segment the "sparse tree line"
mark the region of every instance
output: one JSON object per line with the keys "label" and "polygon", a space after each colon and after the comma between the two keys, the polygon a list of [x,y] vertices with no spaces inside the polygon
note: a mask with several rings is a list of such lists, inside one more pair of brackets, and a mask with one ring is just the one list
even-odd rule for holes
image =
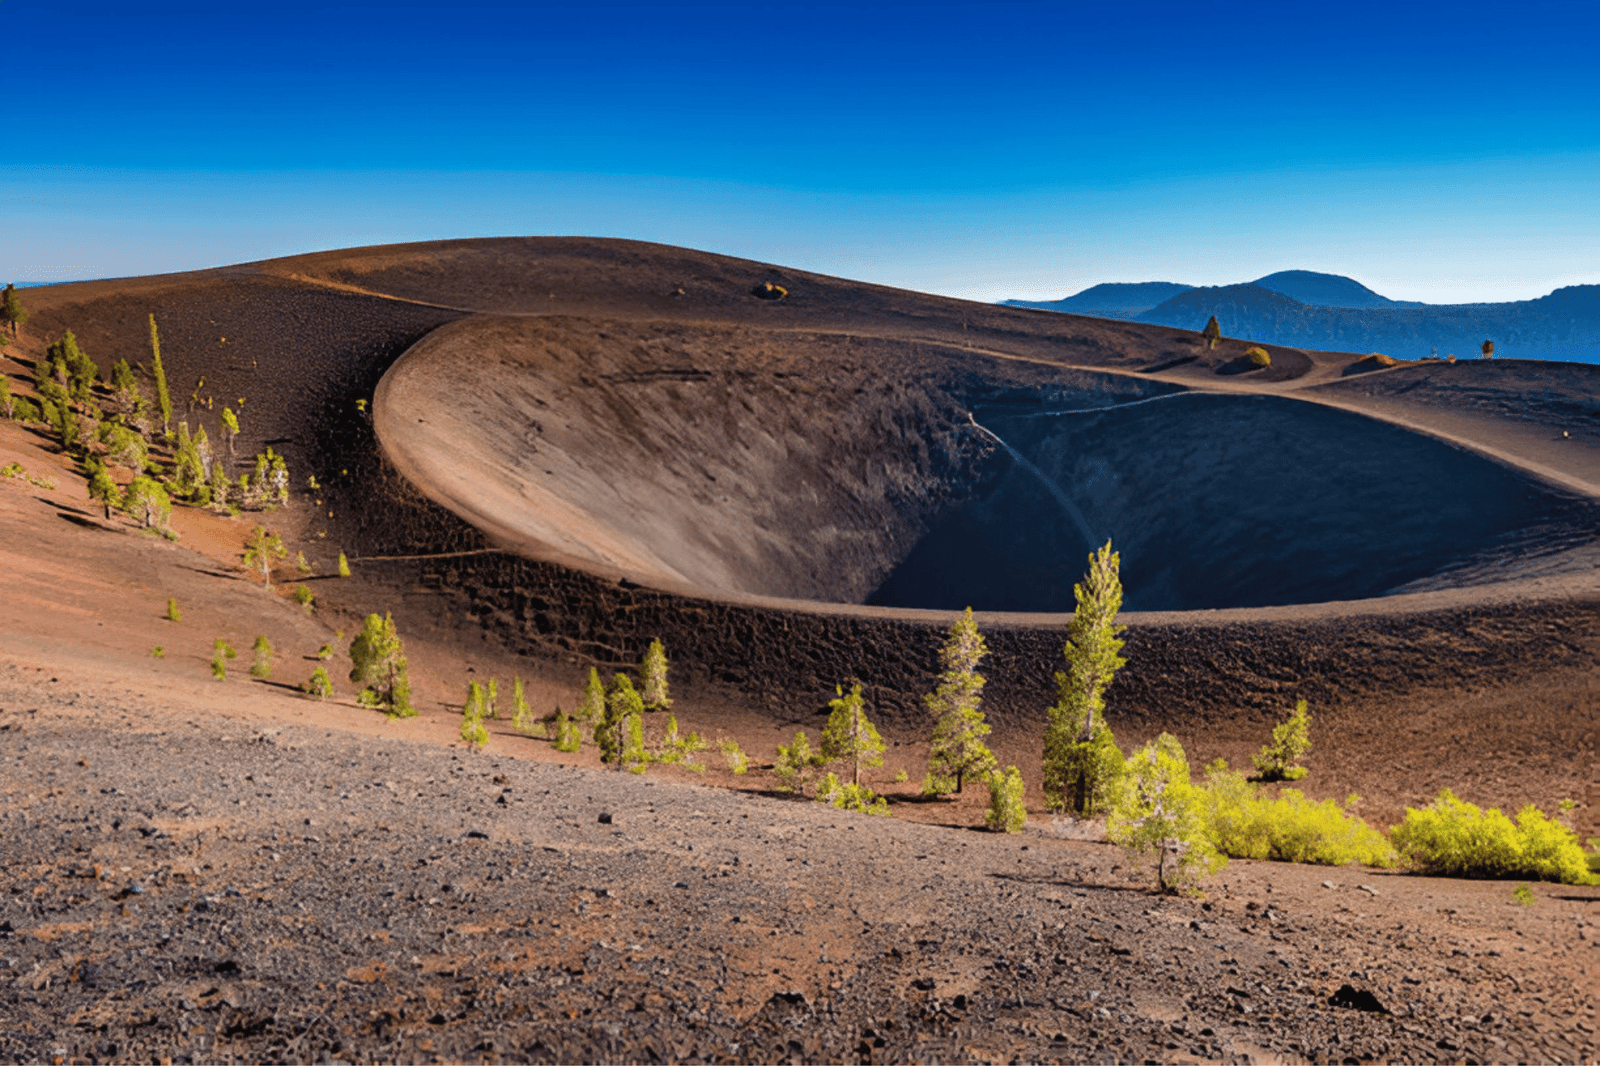
{"label": "sparse tree line", "polygon": [[[116,358],[106,378],[69,329],[34,363],[32,381],[35,399],[13,393],[10,378],[0,373],[0,416],[45,427],[56,439],[65,453],[78,461],[87,479],[89,496],[102,505],[108,521],[116,511],[125,512],[144,527],[171,537],[170,519],[174,502],[236,515],[243,509],[268,510],[289,503],[290,475],[285,459],[268,446],[235,479],[229,470],[238,463],[239,417],[231,407],[224,407],[221,418],[227,460],[212,443],[205,426],[174,419],[173,403],[161,352],[156,318],[149,315],[150,364],[131,367],[125,358]],[[0,321],[13,337],[28,317],[10,285],[0,297]],[[197,383],[188,408],[214,405],[214,398],[200,399],[203,377]]]}

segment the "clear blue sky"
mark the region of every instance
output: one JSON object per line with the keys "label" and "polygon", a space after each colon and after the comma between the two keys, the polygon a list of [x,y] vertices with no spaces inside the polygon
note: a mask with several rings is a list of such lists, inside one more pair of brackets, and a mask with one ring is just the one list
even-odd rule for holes
{"label": "clear blue sky", "polygon": [[591,234],[669,242],[900,286],[983,299],[1062,296],[1101,281],[1167,280],[1220,285],[1294,267],[1347,274],[1394,298],[1449,302],[1532,298],[1562,284],[1600,283],[1600,2],[1532,1],[1481,8],[1468,3],[1129,2],[965,5],[786,2],[414,3],[46,3],[0,0],[7,135],[0,144],[0,280],[47,280],[165,272],[359,244],[505,234]]}

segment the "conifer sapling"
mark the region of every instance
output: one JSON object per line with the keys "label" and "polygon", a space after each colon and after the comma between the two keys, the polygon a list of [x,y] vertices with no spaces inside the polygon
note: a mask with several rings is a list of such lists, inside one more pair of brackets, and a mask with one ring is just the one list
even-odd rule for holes
{"label": "conifer sapling", "polygon": [[981,692],[986,680],[975,669],[988,650],[969,607],[951,629],[940,654],[942,672],[936,690],[923,698],[935,721],[925,791],[930,794],[959,793],[967,776],[979,777],[997,768],[996,759],[983,740],[991,731],[981,710]]}
{"label": "conifer sapling", "polygon": [[878,732],[867,717],[860,683],[855,681],[849,694],[843,692],[842,687],[836,686],[838,697],[830,702],[831,714],[822,734],[821,755],[825,762],[850,761],[853,784],[859,785],[861,766],[882,766],[886,746]]}
{"label": "conifer sapling", "polygon": [[653,639],[644,656],[640,668],[642,688],[641,698],[646,708],[653,711],[669,708],[673,702],[668,696],[668,661],[660,639]]}
{"label": "conifer sapling", "polygon": [[265,680],[269,679],[272,667],[272,660],[273,650],[265,635],[258,635],[252,647],[253,661],[250,672],[251,676],[259,680]]}
{"label": "conifer sapling", "polygon": [[1082,817],[1106,811],[1123,758],[1104,719],[1104,692],[1126,660],[1117,655],[1124,643],[1118,636],[1125,627],[1114,624],[1123,596],[1118,572],[1119,558],[1108,542],[1089,557],[1089,568],[1083,581],[1075,585],[1076,608],[1063,651],[1069,669],[1057,673],[1058,701],[1049,709],[1044,748],[1044,791],[1051,810],[1069,809]]}

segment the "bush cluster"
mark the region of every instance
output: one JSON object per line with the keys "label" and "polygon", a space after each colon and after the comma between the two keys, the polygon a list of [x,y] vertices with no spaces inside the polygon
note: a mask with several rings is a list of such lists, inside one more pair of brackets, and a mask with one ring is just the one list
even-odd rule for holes
{"label": "bush cluster", "polygon": [[1485,810],[1460,800],[1446,789],[1426,809],[1407,809],[1404,822],[1391,830],[1390,839],[1407,863],[1425,874],[1473,878],[1523,878],[1574,884],[1600,884],[1600,878],[1589,870],[1589,861],[1573,832],[1532,805],[1521,808],[1514,821],[1496,808]]}
{"label": "bush cluster", "polygon": [[1327,865],[1358,864],[1381,867],[1394,867],[1398,857],[1381,832],[1346,810],[1354,796],[1342,806],[1331,800],[1313,802],[1297,789],[1285,789],[1275,798],[1268,797],[1242,774],[1229,770],[1221,760],[1207,768],[1207,779],[1202,800],[1207,837],[1216,850],[1229,857]]}

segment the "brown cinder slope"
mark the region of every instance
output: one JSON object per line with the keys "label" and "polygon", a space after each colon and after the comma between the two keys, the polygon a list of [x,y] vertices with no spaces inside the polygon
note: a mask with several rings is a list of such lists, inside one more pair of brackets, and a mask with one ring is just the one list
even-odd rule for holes
{"label": "brown cinder slope", "polygon": [[[186,275],[53,287],[31,295],[33,338],[74,329],[97,360],[145,355],[145,314],[156,313],[179,409],[212,427],[222,407],[244,396],[242,455],[270,442],[326,487],[321,507],[298,503],[289,514],[321,566],[341,546],[361,562],[361,580],[327,590],[356,609],[389,609],[421,631],[477,633],[553,664],[633,662],[652,636],[665,639],[687,684],[763,695],[777,718],[804,718],[841,677],[867,680],[890,722],[916,723],[946,612],[971,604],[991,611],[990,707],[1003,727],[1031,733],[1050,694],[1071,590],[1090,543],[1110,535],[1126,554],[1130,615],[1129,666],[1112,694],[1111,715],[1139,732],[1207,722],[1255,731],[1300,694],[1326,708],[1325,729],[1380,704],[1555,677],[1562,722],[1594,713],[1583,679],[1596,668],[1594,444],[1585,437],[1533,453],[1531,433],[1556,437],[1569,408],[1537,410],[1503,434],[1504,418],[1435,429],[1425,407],[1387,408],[1374,391],[1406,366],[1331,385],[1356,357],[1274,348],[1272,374],[1236,373],[1242,342],[1210,350],[1187,331],[964,303],[703,253],[630,242],[553,238],[452,242],[323,253]],[[1503,362],[1471,370],[1478,391],[1514,396],[1535,370]],[[1540,365],[1541,388],[1561,395],[1566,368]],[[787,299],[756,299],[752,286],[781,283]],[[1594,402],[1586,380],[1570,391],[1579,409]]]}

